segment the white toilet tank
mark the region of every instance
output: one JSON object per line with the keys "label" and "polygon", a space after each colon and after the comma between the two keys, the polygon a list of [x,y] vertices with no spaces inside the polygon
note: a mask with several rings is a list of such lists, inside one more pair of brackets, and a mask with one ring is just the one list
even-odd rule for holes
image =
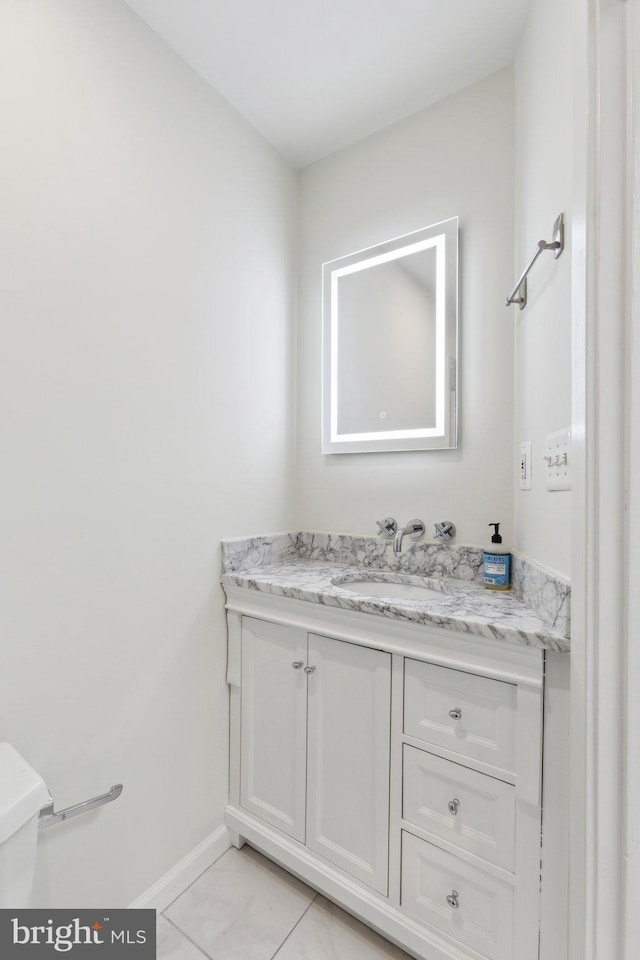
{"label": "white toilet tank", "polygon": [[39,810],[50,801],[49,792],[43,779],[21,756],[10,743],[0,743],[0,908],[27,907],[34,876]]}

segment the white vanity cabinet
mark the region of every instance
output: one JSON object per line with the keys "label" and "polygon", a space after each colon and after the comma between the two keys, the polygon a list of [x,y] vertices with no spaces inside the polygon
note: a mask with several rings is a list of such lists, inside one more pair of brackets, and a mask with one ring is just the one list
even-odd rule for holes
{"label": "white vanity cabinet", "polygon": [[241,630],[242,699],[240,733],[240,806],[300,842],[352,876],[386,895],[388,879],[389,769],[391,654],[311,633],[295,627],[244,617]]}
{"label": "white vanity cabinet", "polygon": [[229,641],[228,677],[231,693],[230,801],[225,818],[235,844],[247,841],[417,957],[427,960],[538,960],[540,915],[543,650],[232,587],[227,589]]}

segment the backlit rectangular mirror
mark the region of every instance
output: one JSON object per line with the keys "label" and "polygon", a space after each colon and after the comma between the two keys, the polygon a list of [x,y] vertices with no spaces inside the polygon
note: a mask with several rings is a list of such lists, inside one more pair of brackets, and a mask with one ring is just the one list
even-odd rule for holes
{"label": "backlit rectangular mirror", "polygon": [[457,446],[458,217],[323,264],[323,454],[449,448]]}

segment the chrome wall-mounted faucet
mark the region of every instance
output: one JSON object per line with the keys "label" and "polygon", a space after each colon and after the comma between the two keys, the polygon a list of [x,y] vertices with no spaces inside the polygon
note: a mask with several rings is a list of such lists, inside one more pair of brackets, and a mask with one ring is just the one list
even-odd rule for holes
{"label": "chrome wall-mounted faucet", "polygon": [[425,532],[425,525],[423,521],[416,519],[408,522],[406,526],[396,532],[394,537],[393,548],[393,553],[400,554],[402,547],[402,543],[405,536],[410,536],[411,540],[418,541],[423,537]]}

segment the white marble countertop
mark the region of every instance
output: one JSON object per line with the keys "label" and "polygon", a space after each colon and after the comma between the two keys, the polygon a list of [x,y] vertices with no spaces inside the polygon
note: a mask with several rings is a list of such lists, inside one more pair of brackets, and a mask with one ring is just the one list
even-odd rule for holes
{"label": "white marble countertop", "polygon": [[[403,573],[371,569],[350,564],[293,559],[267,564],[261,564],[221,575],[222,586],[234,586],[403,621],[434,626],[467,634],[565,653],[569,652],[570,640],[547,625],[545,621],[509,591],[489,591],[476,581],[439,577],[421,577]],[[425,599],[394,599],[351,592],[347,586],[354,580],[422,584],[442,595],[426,594]]]}

